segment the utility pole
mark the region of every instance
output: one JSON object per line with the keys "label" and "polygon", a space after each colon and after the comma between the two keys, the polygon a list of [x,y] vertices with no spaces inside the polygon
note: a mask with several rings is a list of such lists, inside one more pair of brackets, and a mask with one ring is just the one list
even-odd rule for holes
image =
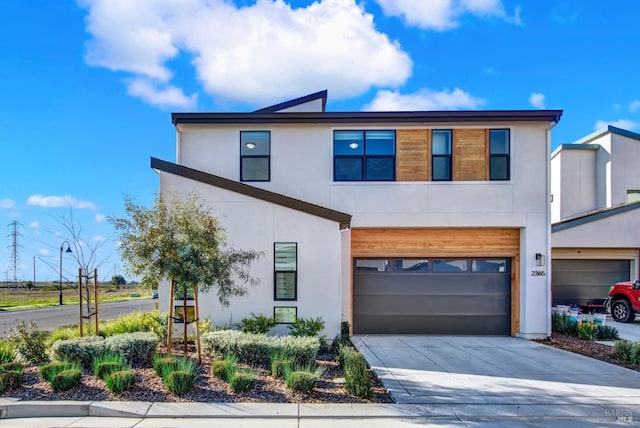
{"label": "utility pole", "polygon": [[23,224],[15,220],[8,225],[8,226],[12,228],[12,233],[7,236],[11,238],[12,244],[7,247],[12,249],[11,258],[11,262],[13,274],[13,281],[17,289],[18,277],[18,267],[20,263],[18,248],[21,247],[18,242],[18,238],[23,236],[18,229]]}

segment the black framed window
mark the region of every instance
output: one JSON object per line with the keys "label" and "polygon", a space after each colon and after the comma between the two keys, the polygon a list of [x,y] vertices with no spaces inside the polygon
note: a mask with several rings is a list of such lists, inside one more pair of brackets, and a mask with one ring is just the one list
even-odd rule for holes
{"label": "black framed window", "polygon": [[510,180],[510,131],[507,129],[491,129],[489,132],[489,174],[490,180]]}
{"label": "black framed window", "polygon": [[240,131],[240,181],[270,181],[270,131]]}
{"label": "black framed window", "polygon": [[432,130],[432,181],[452,181],[452,130]]}
{"label": "black framed window", "polygon": [[336,130],[334,134],[334,181],[395,181],[395,131],[387,130],[380,131]]}
{"label": "black framed window", "polygon": [[297,300],[297,243],[293,242],[276,242],[274,246],[274,300],[282,300],[293,301]]}

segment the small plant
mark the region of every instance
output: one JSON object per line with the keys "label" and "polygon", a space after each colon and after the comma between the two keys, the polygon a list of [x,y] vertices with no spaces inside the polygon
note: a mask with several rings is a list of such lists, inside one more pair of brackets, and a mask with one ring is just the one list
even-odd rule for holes
{"label": "small plant", "polygon": [[22,364],[18,362],[14,361],[10,362],[9,362],[2,364],[0,364],[0,373],[2,373],[10,371],[18,371],[22,372],[23,368]]}
{"label": "small plant", "polygon": [[105,378],[113,372],[120,371],[124,368],[125,362],[124,358],[120,355],[111,353],[109,353],[102,356],[96,358],[93,362],[93,373],[97,378],[105,380]]}
{"label": "small plant", "polygon": [[247,371],[237,371],[229,381],[231,389],[236,393],[241,392],[247,392],[251,390],[255,386],[256,377],[254,373]]}
{"label": "small plant", "polygon": [[66,391],[80,384],[81,377],[82,373],[79,368],[72,368],[60,372],[51,378],[51,385],[54,392]]}
{"label": "small plant", "polygon": [[294,323],[288,325],[288,329],[290,330],[290,335],[296,337],[319,337],[321,347],[325,347],[327,345],[325,336],[319,336],[319,333],[325,328],[325,323],[320,316],[315,319],[311,319],[297,318]]}
{"label": "small plant", "polygon": [[160,377],[164,379],[171,371],[175,371],[177,367],[178,361],[178,357],[171,355],[159,354],[155,354],[153,360],[153,366],[154,370]]}
{"label": "small plant", "polygon": [[180,357],[177,362],[176,369],[170,372],[163,378],[165,386],[169,391],[177,395],[182,395],[194,388],[195,382],[197,366],[196,362],[188,358]]}
{"label": "small plant", "polygon": [[8,390],[17,388],[21,386],[22,382],[23,367],[20,363],[16,362],[8,362],[0,365],[0,393],[4,393]]}
{"label": "small plant", "polygon": [[46,333],[38,329],[36,323],[31,319],[28,324],[21,320],[17,323],[15,328],[10,333],[10,338],[15,344],[16,348],[22,359],[33,364],[40,364],[49,360],[46,351],[46,344],[45,346]]}
{"label": "small plant", "polygon": [[292,358],[284,353],[280,352],[276,352],[271,356],[270,369],[271,375],[277,378],[284,379],[286,372],[291,370],[293,366],[294,362]]}
{"label": "small plant", "polygon": [[323,370],[319,367],[313,368],[310,366],[306,367],[298,367],[290,369],[285,372],[285,382],[288,388],[296,392],[309,393],[313,390],[317,381],[322,374]]}
{"label": "small plant", "polygon": [[43,379],[51,383],[54,377],[60,373],[64,371],[73,369],[80,370],[80,366],[78,363],[74,363],[66,361],[55,361],[40,367],[40,373]]}
{"label": "small plant", "polygon": [[257,315],[251,312],[251,317],[242,319],[240,323],[240,328],[242,332],[247,333],[262,334],[266,334],[273,328],[277,325],[275,318],[266,316],[262,314]]}
{"label": "small plant", "polygon": [[574,319],[570,318],[568,314],[552,314],[552,332],[574,337],[578,336],[578,324]]}
{"label": "small plant", "polygon": [[77,327],[63,326],[65,327],[60,327],[56,329],[50,333],[46,340],[46,347],[51,348],[54,343],[59,340],[65,340],[72,339],[80,337],[79,332],[79,328]]}
{"label": "small plant", "polygon": [[120,394],[125,391],[134,384],[134,380],[135,381],[133,372],[130,370],[122,370],[118,371],[115,371],[111,373],[105,378],[105,382],[110,391],[115,394]]}
{"label": "small plant", "polygon": [[631,352],[633,344],[632,342],[628,340],[623,339],[615,342],[614,349],[615,353],[622,359],[626,361],[631,361]]}
{"label": "small plant", "polygon": [[371,381],[368,375],[366,361],[362,355],[356,349],[348,347],[342,347],[340,357],[345,373],[345,389],[351,393],[358,397],[365,398],[369,397],[371,390]]}
{"label": "small plant", "polygon": [[611,326],[601,325],[597,325],[595,332],[595,338],[598,340],[602,340],[606,341],[617,340],[619,339],[619,334],[617,328]]}
{"label": "small plant", "polygon": [[577,329],[578,335],[580,339],[587,340],[595,340],[595,334],[596,330],[594,324],[591,322],[584,321],[577,324]]}
{"label": "small plant", "polygon": [[8,340],[4,339],[0,339],[0,364],[3,364],[13,362],[17,356],[17,352],[15,346]]}
{"label": "small plant", "polygon": [[630,362],[636,365],[640,364],[640,342],[634,342],[631,347],[629,358]]}

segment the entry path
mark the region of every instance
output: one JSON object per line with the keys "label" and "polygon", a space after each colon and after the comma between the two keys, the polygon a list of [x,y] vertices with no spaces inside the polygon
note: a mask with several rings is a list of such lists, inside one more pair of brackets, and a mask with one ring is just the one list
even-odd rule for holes
{"label": "entry path", "polygon": [[431,404],[451,404],[461,411],[470,407],[489,416],[499,409],[511,408],[515,412],[530,412],[534,415],[565,410],[569,413],[585,406],[600,416],[605,416],[620,412],[631,412],[637,422],[640,418],[640,373],[590,358],[523,339],[507,337],[397,336],[354,336],[353,342],[361,351],[374,371],[398,403]]}
{"label": "entry path", "polygon": [[[44,330],[51,330],[64,325],[79,323],[79,309],[77,304],[18,311],[14,311],[0,312],[0,336],[4,336],[9,329],[15,327],[18,321],[23,320],[27,322],[31,319],[35,321],[39,329]],[[99,305],[100,313],[100,320],[108,320],[116,318],[122,314],[127,314],[136,311],[150,311],[154,309],[157,300],[149,299],[141,299],[120,302],[102,303]]]}

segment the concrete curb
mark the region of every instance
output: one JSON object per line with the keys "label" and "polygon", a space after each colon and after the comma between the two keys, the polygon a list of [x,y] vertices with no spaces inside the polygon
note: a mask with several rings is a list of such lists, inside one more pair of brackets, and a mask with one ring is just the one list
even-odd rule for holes
{"label": "concrete curb", "polygon": [[0,397],[0,419],[78,417],[150,418],[245,419],[289,419],[293,420],[310,419],[413,419],[468,420],[490,418],[528,419],[533,418],[539,419],[554,418],[589,419],[606,417],[619,413],[621,409],[636,410],[635,406],[622,402],[618,404],[565,404],[532,404],[528,405],[514,404],[489,405],[485,404],[333,404],[277,403],[268,404],[256,403],[172,403],[89,401],[20,401]]}

